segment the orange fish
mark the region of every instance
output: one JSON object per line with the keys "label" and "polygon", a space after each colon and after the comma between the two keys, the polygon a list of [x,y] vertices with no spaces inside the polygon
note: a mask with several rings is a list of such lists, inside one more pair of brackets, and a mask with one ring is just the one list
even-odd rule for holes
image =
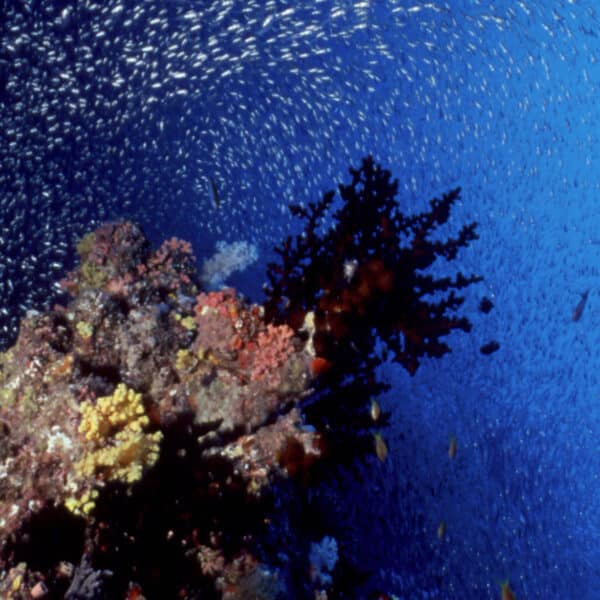
{"label": "orange fish", "polygon": [[581,298],[574,310],[572,314],[572,321],[577,321],[581,318],[583,311],[585,307],[588,296],[590,290],[588,288],[582,295],[581,293]]}
{"label": "orange fish", "polygon": [[442,520],[439,525],[437,529],[437,536],[439,540],[441,540],[445,537],[446,529],[446,521]]}
{"label": "orange fish", "polygon": [[386,444],[380,433],[374,434],[375,447],[375,451],[378,458],[381,462],[385,461],[388,454],[388,449]]}
{"label": "orange fish", "polygon": [[514,593],[510,587],[508,580],[507,580],[499,585],[501,585],[501,600],[516,600],[516,595],[515,597]]}
{"label": "orange fish", "polygon": [[457,451],[457,440],[455,436],[451,436],[448,451],[448,455],[450,459],[454,459],[456,455]]}

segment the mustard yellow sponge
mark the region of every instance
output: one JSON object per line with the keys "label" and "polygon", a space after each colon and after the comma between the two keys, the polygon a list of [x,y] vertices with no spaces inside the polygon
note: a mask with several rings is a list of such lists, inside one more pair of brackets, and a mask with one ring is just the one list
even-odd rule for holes
{"label": "mustard yellow sponge", "polygon": [[144,469],[153,465],[158,458],[162,435],[160,431],[149,433],[144,431],[150,422],[144,408],[141,395],[123,384],[119,384],[112,395],[99,398],[96,403],[84,402],[80,405],[81,419],[79,431],[84,437],[88,448],[83,457],[75,466],[76,473],[83,477],[90,477],[101,474],[105,480],[119,480],[129,484],[141,479]]}
{"label": "mustard yellow sponge", "polygon": [[195,368],[198,363],[198,359],[187,349],[181,349],[177,351],[175,366],[178,371],[183,372],[187,371],[191,371]]}
{"label": "mustard yellow sponge", "polygon": [[77,242],[76,247],[77,252],[82,259],[86,257],[90,253],[94,246],[96,242],[96,236],[94,232],[90,232],[86,234]]}

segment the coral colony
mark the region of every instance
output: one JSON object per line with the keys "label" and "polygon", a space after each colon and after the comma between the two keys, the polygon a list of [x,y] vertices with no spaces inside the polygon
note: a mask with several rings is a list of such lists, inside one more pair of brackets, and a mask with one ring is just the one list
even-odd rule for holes
{"label": "coral colony", "polygon": [[[394,361],[402,365],[411,375],[415,373],[423,356],[440,357],[451,350],[440,338],[457,329],[469,332],[472,326],[467,319],[453,314],[464,300],[453,291],[482,280],[477,276],[434,279],[424,271],[440,256],[452,261],[459,249],[477,238],[474,223],[464,226],[455,237],[444,242],[428,240],[428,236],[437,227],[446,223],[452,206],[459,196],[459,188],[430,203],[430,211],[409,217],[401,213],[396,198],[399,183],[369,157],[364,159],[360,169],[350,169],[352,183],[338,187],[343,204],[333,217],[335,225],[319,233],[335,197],[330,191],[317,203],[309,203],[308,208],[293,205],[290,210],[305,221],[305,230],[293,239],[289,236],[277,250],[282,263],[269,265],[266,310],[267,319],[286,324],[302,334],[310,333],[306,349],[312,356],[312,371],[319,378],[313,384],[319,391],[320,402],[314,402],[306,412],[312,422],[334,433],[328,436],[331,446],[360,448],[357,431],[366,431],[370,421],[376,421],[370,411],[369,399],[387,388],[374,380],[374,370],[392,350]],[[384,343],[384,357],[375,353],[377,339]],[[375,447],[385,454],[382,438],[375,436]],[[427,295],[444,294],[438,302],[426,300]],[[337,458],[349,455],[346,448]]]}
{"label": "coral colony", "polygon": [[[139,227],[129,221],[105,224],[78,242],[79,266],[60,283],[71,299],[45,313],[29,312],[22,322],[17,343],[0,357],[0,524],[1,598],[66,598],[70,600],[156,598],[342,598],[345,549],[323,531],[306,541],[294,525],[294,495],[314,483],[310,472],[336,462],[353,438],[364,440],[353,453],[368,452],[384,460],[387,449],[379,430],[385,421],[373,396],[384,387],[371,373],[387,357],[374,351],[378,338],[390,349],[392,359],[414,374],[422,356],[440,357],[451,349],[440,339],[454,329],[470,330],[469,321],[455,314],[463,299],[453,292],[481,279],[476,276],[435,279],[424,271],[440,255],[451,261],[459,249],[475,239],[475,223],[462,228],[455,239],[432,242],[427,235],[446,221],[459,190],[431,202],[429,211],[409,218],[402,214],[395,199],[398,184],[369,157],[340,190],[342,204],[328,227],[324,219],[334,200],[333,191],[307,208],[291,207],[306,222],[303,233],[279,247],[280,263],[269,265],[266,305],[249,304],[231,288],[203,291],[190,244],[173,238],[153,252]],[[435,304],[424,298],[435,291],[444,294]]]}

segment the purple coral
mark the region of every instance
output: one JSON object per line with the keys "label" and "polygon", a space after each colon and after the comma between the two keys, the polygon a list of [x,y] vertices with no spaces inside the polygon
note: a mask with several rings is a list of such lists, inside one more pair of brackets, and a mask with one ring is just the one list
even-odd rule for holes
{"label": "purple coral", "polygon": [[84,556],[79,565],[75,568],[72,580],[64,596],[64,600],[97,600],[102,597],[102,589],[104,579],[113,575],[112,571],[108,570],[94,570],[91,566],[88,558]]}

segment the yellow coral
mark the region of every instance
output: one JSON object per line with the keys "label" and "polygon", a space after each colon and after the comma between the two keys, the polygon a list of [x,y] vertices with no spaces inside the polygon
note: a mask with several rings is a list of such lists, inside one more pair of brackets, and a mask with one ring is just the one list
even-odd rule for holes
{"label": "yellow coral", "polygon": [[192,371],[196,366],[198,362],[197,358],[187,349],[181,349],[177,351],[175,366],[178,371],[183,372],[188,371]]}
{"label": "yellow coral", "polygon": [[77,515],[88,515],[92,512],[96,505],[95,502],[99,495],[98,490],[87,490],[79,497],[70,497],[65,500],[65,505],[68,510]]}
{"label": "yellow coral", "polygon": [[85,339],[90,339],[93,334],[93,327],[90,323],[83,321],[78,321],[76,325],[76,329],[80,336]]}
{"label": "yellow coral", "polygon": [[84,286],[91,288],[101,288],[106,283],[108,276],[101,266],[92,261],[86,261],[81,264],[80,268],[81,280]]}
{"label": "yellow coral", "polygon": [[152,466],[158,458],[162,435],[160,431],[149,433],[144,431],[150,422],[144,408],[141,395],[119,383],[112,396],[100,397],[95,404],[84,402],[79,406],[82,418],[78,431],[85,437],[88,448],[83,457],[75,466],[76,473],[83,477],[90,477],[102,472],[106,480],[119,480],[129,484],[141,479],[144,468]]}
{"label": "yellow coral", "polygon": [[190,331],[192,331],[196,330],[197,326],[197,324],[194,318],[190,316],[181,319],[180,324],[186,329]]}
{"label": "yellow coral", "polygon": [[96,241],[96,237],[94,232],[89,232],[82,237],[76,244],[76,249],[79,256],[83,258],[87,256],[94,246]]}

